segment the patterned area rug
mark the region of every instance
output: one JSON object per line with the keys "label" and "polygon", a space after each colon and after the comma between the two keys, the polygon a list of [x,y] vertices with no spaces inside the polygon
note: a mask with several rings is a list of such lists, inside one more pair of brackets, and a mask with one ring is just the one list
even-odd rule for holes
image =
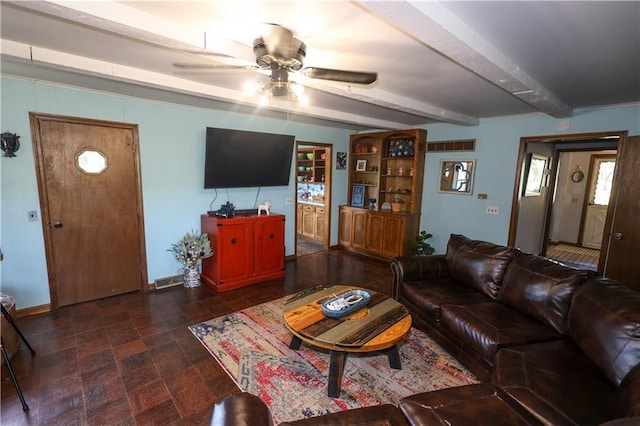
{"label": "patterned area rug", "polygon": [[598,260],[599,262],[600,251],[598,250],[581,247],[572,246],[564,244],[558,244],[556,245],[550,245],[547,249],[546,257],[553,259],[575,268],[594,270],[597,270]]}
{"label": "patterned area rug", "polygon": [[282,311],[286,298],[282,298],[189,327],[192,332],[218,361],[241,389],[259,396],[270,408],[275,423],[310,417],[330,412],[385,403],[395,404],[403,397],[416,393],[477,382],[476,378],[425,334],[413,328],[408,337],[399,347],[402,370],[391,370],[386,355],[363,355],[349,354],[345,367],[340,398],[327,397],[327,385],[329,366],[329,353],[304,344],[297,352],[288,348],[292,336],[283,324]]}

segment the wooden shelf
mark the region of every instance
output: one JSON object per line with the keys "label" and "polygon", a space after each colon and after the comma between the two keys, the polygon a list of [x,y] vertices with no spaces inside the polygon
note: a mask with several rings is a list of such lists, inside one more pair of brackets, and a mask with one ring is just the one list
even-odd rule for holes
{"label": "wooden shelf", "polygon": [[[339,243],[345,249],[385,259],[410,254],[410,248],[419,232],[426,149],[426,131],[422,129],[415,129],[352,135],[350,139],[349,178],[348,202],[352,201],[353,185],[365,187],[366,191],[364,195],[365,207],[340,206]],[[379,209],[384,202],[392,203],[394,199],[401,199],[402,207],[400,212]],[[366,161],[366,170],[356,170],[359,161]],[[369,199],[376,199],[376,210],[370,210]],[[360,180],[367,180],[361,184]]]}

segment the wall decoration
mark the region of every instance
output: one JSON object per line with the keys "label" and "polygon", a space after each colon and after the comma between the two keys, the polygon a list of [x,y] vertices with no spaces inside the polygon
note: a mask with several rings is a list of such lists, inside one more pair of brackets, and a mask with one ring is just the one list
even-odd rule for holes
{"label": "wall decoration", "polygon": [[368,160],[357,160],[356,169],[356,171],[366,171],[367,161]]}
{"label": "wall decoration", "polygon": [[440,179],[438,189],[439,192],[454,194],[471,195],[473,187],[473,180],[475,168],[475,160],[441,160],[440,173]]}
{"label": "wall decoration", "polygon": [[524,197],[541,195],[545,180],[545,176],[548,174],[547,165],[549,158],[540,154],[528,153],[526,158],[524,178],[523,195]]}
{"label": "wall decoration", "polygon": [[337,152],[336,161],[336,169],[339,170],[346,170],[347,157],[347,153],[345,152]]}
{"label": "wall decoration", "polygon": [[577,183],[581,182],[584,178],[584,173],[581,166],[577,166],[575,171],[571,174],[571,181],[575,183]]}
{"label": "wall decoration", "polygon": [[364,207],[365,193],[365,186],[359,185],[353,185],[352,189],[351,206],[354,207]]}

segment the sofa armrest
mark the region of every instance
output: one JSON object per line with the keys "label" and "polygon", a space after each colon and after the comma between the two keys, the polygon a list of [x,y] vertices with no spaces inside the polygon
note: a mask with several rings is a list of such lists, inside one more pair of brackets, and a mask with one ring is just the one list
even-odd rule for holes
{"label": "sofa armrest", "polygon": [[391,264],[391,268],[393,276],[392,281],[392,296],[397,300],[403,282],[408,281],[421,281],[438,280],[451,277],[444,255],[432,255],[428,256],[415,256],[397,257],[392,260]]}
{"label": "sofa armrest", "polygon": [[214,405],[210,418],[210,426],[273,426],[273,422],[269,408],[256,396],[245,392],[228,395]]}

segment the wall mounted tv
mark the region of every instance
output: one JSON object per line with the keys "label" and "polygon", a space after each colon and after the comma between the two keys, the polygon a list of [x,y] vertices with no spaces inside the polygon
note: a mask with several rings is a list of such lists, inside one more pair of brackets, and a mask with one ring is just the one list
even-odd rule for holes
{"label": "wall mounted tv", "polygon": [[204,182],[204,188],[231,188],[277,186],[287,186],[290,178],[295,136],[286,135],[207,127],[206,136]]}

